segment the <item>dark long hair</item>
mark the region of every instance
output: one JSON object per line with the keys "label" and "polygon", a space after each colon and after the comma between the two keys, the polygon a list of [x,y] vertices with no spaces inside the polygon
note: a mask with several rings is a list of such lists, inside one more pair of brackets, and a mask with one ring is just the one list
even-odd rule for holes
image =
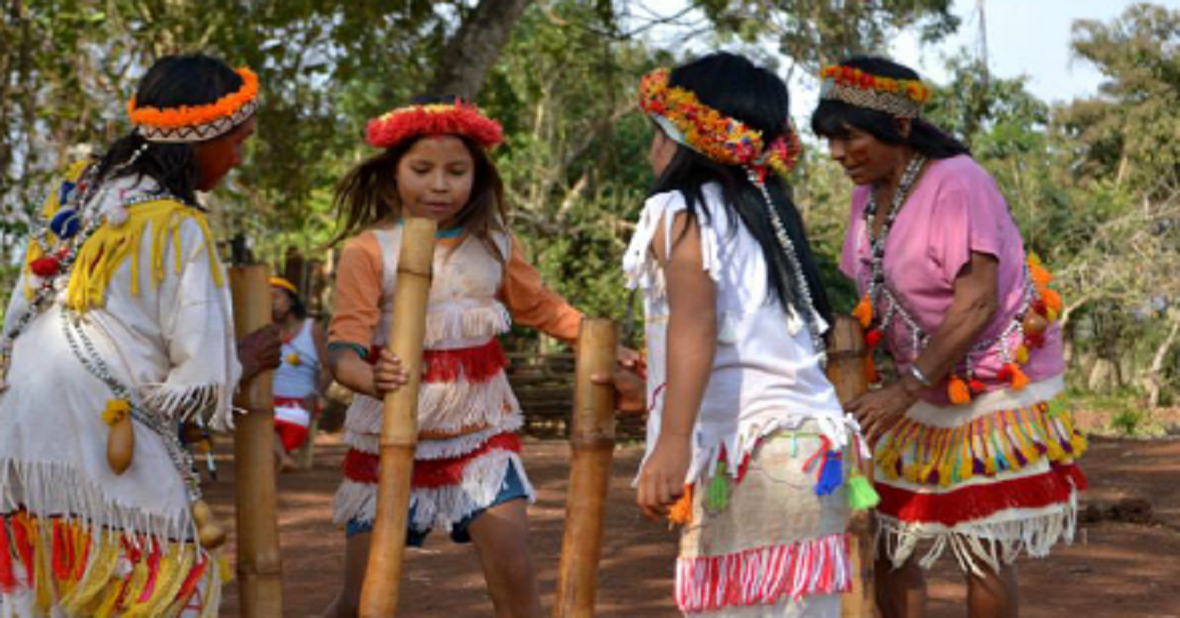
{"label": "dark long hair", "polygon": [[[209,104],[240,89],[243,84],[241,77],[223,61],[201,54],[163,56],[156,61],[141,80],[136,95],[136,106],[163,109]],[[133,130],[129,134],[117,140],[100,159],[97,169],[98,178],[106,180],[114,171],[114,176],[147,176],[157,181],[163,189],[191,204],[196,204],[196,191],[199,181],[199,171],[192,144],[150,143]],[[121,167],[145,144],[146,148],[131,164]]]}
{"label": "dark long hair", "polygon": [[[919,117],[912,119],[909,135],[905,137],[899,132],[895,117],[886,112],[868,109],[835,100],[822,99],[811,117],[812,131],[819,136],[827,138],[846,138],[851,127],[866,132],[882,142],[893,145],[906,145],[930,159],[944,159],[959,155],[971,155],[968,147],[933,124]],[[921,80],[915,71],[885,58],[874,56],[855,56],[845,60],[839,64],[874,75],[896,79]]]}
{"label": "dark long hair", "polygon": [[[677,190],[684,195],[689,217],[712,220],[703,196],[704,185],[716,183],[721,187],[725,210],[730,219],[738,219],[756,240],[768,265],[768,283],[774,299],[784,308],[792,307],[807,320],[802,295],[783,249],[775,235],[763,195],[751,181],[745,168],[718,163],[680,144],[670,164],[657,180],[652,195]],[[761,132],[766,144],[783,135],[788,130],[789,94],[786,84],[771,71],[758,67],[744,57],[728,53],[714,53],[675,69],[670,74],[669,85],[692,91],[702,103]],[[766,187],[799,257],[815,309],[825,320],[830,321],[831,312],[816,262],[806,237],[802,217],[788,194],[785,184],[777,175],[769,174],[766,180]]]}
{"label": "dark long hair", "polygon": [[[336,244],[361,230],[380,223],[399,219],[403,213],[396,182],[396,172],[401,159],[423,136],[402,142],[363,161],[348,172],[336,187],[334,205],[337,215],[337,230],[330,244]],[[503,182],[495,166],[484,149],[467,138],[457,135],[463,142],[474,160],[474,175],[471,196],[456,217],[458,226],[481,242],[497,260],[506,263],[508,256],[502,254],[492,238],[493,232],[506,232],[508,209],[504,196]],[[421,105],[440,103],[453,103],[458,98],[453,96],[425,96],[413,99],[412,104]]]}

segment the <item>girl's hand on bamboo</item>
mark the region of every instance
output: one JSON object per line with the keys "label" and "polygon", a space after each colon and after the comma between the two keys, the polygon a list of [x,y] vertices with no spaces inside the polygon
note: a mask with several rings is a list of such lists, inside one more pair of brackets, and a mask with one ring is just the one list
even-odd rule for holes
{"label": "girl's hand on bamboo", "polygon": [[646,411],[646,378],[642,358],[638,352],[632,349],[620,346],[618,349],[616,365],[612,374],[595,374],[590,377],[593,384],[614,386],[616,392],[616,410],[625,413],[641,413]]}
{"label": "girl's hand on bamboo", "polygon": [[386,348],[382,348],[373,369],[373,397],[381,399],[388,393],[394,392],[409,382],[409,376],[404,369],[401,361],[393,352]]}
{"label": "girl's hand on bamboo", "polygon": [[644,516],[655,523],[666,518],[671,508],[685,493],[685,482],[691,459],[691,445],[689,436],[669,436],[661,435],[656,447],[642,468],[639,478],[637,503]]}

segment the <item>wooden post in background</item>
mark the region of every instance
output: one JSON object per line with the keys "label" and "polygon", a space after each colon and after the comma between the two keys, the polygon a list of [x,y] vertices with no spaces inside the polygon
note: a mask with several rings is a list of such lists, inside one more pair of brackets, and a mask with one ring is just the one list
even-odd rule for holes
{"label": "wooden post in background", "polygon": [[598,570],[604,533],[606,501],[610,483],[615,436],[615,392],[613,386],[593,384],[592,375],[612,375],[616,360],[617,332],[613,322],[606,319],[582,319],[578,342],[574,404],[571,421],[570,442],[572,454],[571,472],[567,495],[567,509],[554,613],[554,618],[592,618],[594,614]]}
{"label": "wooden post in background", "polygon": [[418,396],[421,379],[427,303],[431,285],[436,223],[428,219],[406,218],[403,225],[392,321],[389,336],[389,348],[397,355],[408,378],[408,383],[396,391],[385,395],[380,447],[380,456],[376,514],[367,567],[362,589],[360,618],[387,618],[395,615],[398,602],[410,498],[412,472],[417,441]]}
{"label": "wooden post in background", "polygon": [[[239,387],[235,405],[248,411],[236,419],[234,439],[237,546],[237,568],[241,597],[242,615],[247,618],[266,618],[282,616],[281,563],[277,517],[277,494],[274,453],[273,372],[268,369]],[[235,332],[240,337],[271,324],[271,293],[268,268],[263,264],[230,267],[230,280],[234,309]]]}
{"label": "wooden post in background", "polygon": [[[833,326],[828,355],[828,377],[835,387],[840,401],[844,405],[868,391],[868,377],[866,371],[866,360],[869,353],[865,341],[863,329],[857,320],[848,316],[837,316]],[[870,511],[853,512],[849,527],[850,545],[850,556],[852,561],[853,585],[851,592],[842,595],[842,618],[876,618],[877,614],[874,595],[873,523]],[[873,473],[871,461],[867,461],[862,471],[871,483]]]}

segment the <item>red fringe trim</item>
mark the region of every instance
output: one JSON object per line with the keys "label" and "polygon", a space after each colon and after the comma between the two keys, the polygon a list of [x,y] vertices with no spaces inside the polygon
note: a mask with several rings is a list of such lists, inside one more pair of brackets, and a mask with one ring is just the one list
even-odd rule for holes
{"label": "red fringe trim", "polygon": [[[428,460],[416,460],[413,467],[412,488],[430,488],[454,485],[462,482],[464,469],[472,460],[494,451],[504,451],[521,452],[521,442],[519,436],[514,433],[502,433],[494,436],[477,449],[458,457],[448,459]],[[379,455],[350,449],[346,455],[343,464],[344,477],[354,482],[374,484],[378,482]]]}
{"label": "red fringe trim", "polygon": [[676,600],[681,610],[687,613],[713,611],[727,607],[742,607],[777,604],[783,596],[795,601],[807,595],[843,593],[851,590],[852,578],[848,539],[844,533],[777,546],[754,548],[731,554],[677,560]]}
{"label": "red fringe trim", "polygon": [[1068,502],[1073,492],[1085,490],[1088,483],[1080,468],[1073,464],[1053,465],[1049,472],[1031,477],[971,486],[945,493],[935,494],[917,493],[878,482],[875,487],[881,498],[878,511],[906,523],[937,523],[948,527],[984,519],[1007,509],[1037,509]]}
{"label": "red fringe trim", "polygon": [[16,585],[16,581],[12,555],[9,538],[7,521],[4,519],[0,519],[0,592],[9,593],[15,589]]}
{"label": "red fringe trim", "polygon": [[177,596],[177,600],[182,606],[187,605],[190,598],[196,591],[201,580],[209,564],[209,559],[203,558],[189,573]]}
{"label": "red fringe trim", "polygon": [[[487,343],[476,347],[441,350],[424,350],[422,363],[424,370],[423,381],[427,383],[444,383],[455,382],[461,378],[470,383],[484,383],[495,377],[508,366],[507,358],[498,339],[494,338]],[[381,348],[373,345],[367,358],[370,363],[375,363]]]}

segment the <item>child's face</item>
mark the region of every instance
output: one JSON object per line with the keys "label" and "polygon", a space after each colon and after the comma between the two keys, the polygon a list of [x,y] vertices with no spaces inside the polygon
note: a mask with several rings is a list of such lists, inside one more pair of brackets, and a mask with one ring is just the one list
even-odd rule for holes
{"label": "child's face", "polygon": [[194,144],[193,149],[199,172],[197,190],[205,192],[212,190],[233,169],[242,163],[242,153],[245,141],[254,134],[256,126],[256,118],[252,117],[227,134],[211,140]]}
{"label": "child's face", "polygon": [[469,200],[473,186],[475,162],[465,143],[460,138],[453,136],[426,137],[416,142],[399,161],[396,172],[396,183],[401,204],[412,216],[435,220],[441,228],[452,227],[457,216]]}
{"label": "child's face", "polygon": [[670,164],[676,152],[677,145],[675,141],[666,136],[662,130],[656,128],[653,133],[653,137],[649,152],[649,159],[655,176],[659,178]]}

